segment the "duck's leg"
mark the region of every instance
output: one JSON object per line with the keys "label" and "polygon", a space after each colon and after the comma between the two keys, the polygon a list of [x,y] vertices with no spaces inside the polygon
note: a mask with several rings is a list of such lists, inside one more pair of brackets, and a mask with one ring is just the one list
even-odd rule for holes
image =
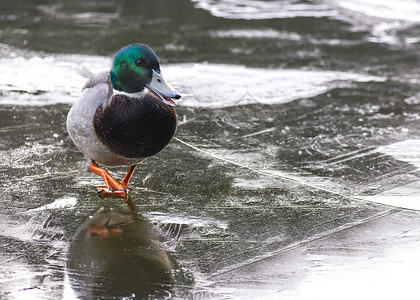
{"label": "duck's leg", "polygon": [[98,194],[101,196],[120,197],[124,197],[128,194],[124,186],[119,182],[112,177],[106,170],[99,167],[95,161],[92,161],[89,165],[89,169],[94,173],[102,177],[105,183],[105,186],[97,186]]}
{"label": "duck's leg", "polygon": [[129,186],[128,188],[128,183],[131,178],[132,175],[137,165],[134,165],[130,166],[128,171],[120,183],[126,190],[130,190]]}

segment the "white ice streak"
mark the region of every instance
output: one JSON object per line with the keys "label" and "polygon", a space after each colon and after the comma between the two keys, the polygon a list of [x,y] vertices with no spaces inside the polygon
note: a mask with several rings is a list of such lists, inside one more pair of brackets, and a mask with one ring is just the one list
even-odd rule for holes
{"label": "white ice streak", "polygon": [[325,0],[325,2],[330,2],[344,9],[357,13],[361,13],[367,16],[380,19],[397,20],[411,22],[419,22],[420,18],[420,2],[416,0],[343,0]]}
{"label": "white ice streak", "polygon": [[217,108],[257,103],[268,104],[280,104],[307,97],[312,97],[327,92],[331,89],[342,85],[344,81],[358,82],[377,81],[384,81],[386,78],[354,73],[314,70],[282,69],[274,69],[252,68],[241,66],[217,64],[192,64],[188,65],[173,65],[165,68],[165,74],[175,80],[174,86],[179,86],[179,90],[185,94],[179,103],[184,106]]}
{"label": "white ice streak", "polygon": [[[204,64],[175,64],[162,66],[162,71],[166,80],[180,91],[183,97],[178,103],[183,106],[204,107],[209,107],[213,108],[256,103],[275,104],[288,102],[305,97],[311,97],[326,92],[330,89],[339,86],[342,81],[384,81],[384,78],[352,73],[316,70],[276,69],[250,68],[238,65]],[[110,58],[81,55],[47,55],[33,52],[25,53],[14,52],[12,48],[11,54],[0,58],[2,69],[0,76],[0,104],[19,105],[48,105],[61,103],[72,104],[80,94],[81,89],[90,75],[110,68]]]}
{"label": "white ice streak", "polygon": [[52,210],[70,209],[74,208],[77,202],[77,198],[73,197],[65,197],[57,199],[53,202],[36,208],[30,209],[26,213],[41,212],[39,211]]}
{"label": "white ice streak", "polygon": [[214,16],[232,19],[264,19],[283,18],[304,17],[308,16],[323,17],[334,15],[334,11],[327,6],[320,3],[313,4],[311,3],[289,3],[289,1],[269,1],[247,0],[194,0],[196,8],[200,8],[208,11]]}
{"label": "white ice streak", "polygon": [[210,34],[212,37],[219,38],[228,38],[249,39],[276,39],[296,41],[300,41],[303,37],[301,35],[293,32],[283,31],[279,31],[269,28],[263,29],[237,29],[219,30],[211,31]]}
{"label": "white ice streak", "polygon": [[366,16],[383,19],[418,22],[420,13],[420,3],[416,0],[317,0],[306,3],[302,3],[297,1],[277,1],[241,0],[193,0],[196,8],[200,8],[208,11],[214,16],[233,19],[263,19],[284,18],[307,17],[336,17],[345,12],[344,10],[358,14],[361,13]]}
{"label": "white ice streak", "polygon": [[159,212],[151,212],[146,215],[152,221],[161,224],[176,224],[187,225],[194,228],[204,227],[210,225],[225,230],[229,227],[229,223],[219,220],[217,220],[204,217],[199,217],[189,216],[189,217],[178,215],[170,215]]}
{"label": "white ice streak", "polygon": [[2,72],[0,72],[0,104],[23,105],[45,105],[61,103],[73,103],[78,96],[89,75],[109,67],[110,59],[102,57],[79,55],[54,55],[32,52],[28,53],[13,49],[1,49],[0,65],[2,66]]}
{"label": "white ice streak", "polygon": [[[416,210],[420,210],[420,186],[419,181],[414,180],[403,185],[387,190],[375,195],[362,197],[363,199],[374,202],[393,206]],[[409,163],[418,169],[420,169],[420,139],[411,139],[387,145],[378,147],[375,151],[388,155],[400,161]]]}
{"label": "white ice streak", "polygon": [[[378,147],[375,151],[389,155],[400,161],[406,162],[411,164],[420,170],[420,139],[409,139],[404,141],[399,142],[388,145]],[[420,202],[420,197],[419,200]]]}
{"label": "white ice streak", "polygon": [[398,30],[403,30],[420,22],[420,2],[416,0],[327,0],[322,0],[333,8],[337,10],[337,19],[343,19],[351,24],[356,28],[366,29],[371,32],[372,36],[368,39],[373,42],[383,43],[396,45],[403,44],[417,43],[420,39],[411,36],[405,37],[397,34]]}
{"label": "white ice streak", "polygon": [[[194,0],[196,7],[209,11],[213,16],[231,19],[279,19],[303,17],[311,17],[316,18],[325,17],[344,21],[352,24],[355,30],[366,30],[370,31],[372,35],[370,39],[374,42],[378,42],[392,44],[397,44],[401,42],[401,38],[395,35],[395,31],[420,22],[420,2],[416,0],[317,0],[306,3],[302,3],[298,1],[267,1],[247,0],[243,1],[239,0]],[[420,40],[415,37],[408,37],[403,40],[407,43],[414,43]]]}

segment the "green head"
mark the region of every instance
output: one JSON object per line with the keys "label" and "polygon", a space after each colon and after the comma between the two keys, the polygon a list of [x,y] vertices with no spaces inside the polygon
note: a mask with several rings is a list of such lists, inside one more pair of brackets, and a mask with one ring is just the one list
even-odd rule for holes
{"label": "green head", "polygon": [[119,50],[114,56],[110,74],[113,87],[117,90],[129,93],[134,93],[142,91],[146,87],[158,95],[164,103],[175,107],[175,103],[171,98],[179,99],[181,97],[178,92],[166,84],[161,74],[158,58],[151,48],[143,44],[131,44]]}
{"label": "green head", "polygon": [[152,70],[160,73],[160,69],[158,59],[156,55],[150,47],[142,44],[131,44],[119,50],[114,56],[111,69],[111,81],[114,88],[118,90],[130,93],[138,92],[144,89],[147,83],[151,81],[153,75]]}

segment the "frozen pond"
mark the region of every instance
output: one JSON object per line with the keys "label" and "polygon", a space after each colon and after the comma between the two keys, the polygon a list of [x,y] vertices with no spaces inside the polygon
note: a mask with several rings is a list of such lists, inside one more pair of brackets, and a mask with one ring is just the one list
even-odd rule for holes
{"label": "frozen pond", "polygon": [[[309,299],[414,298],[420,267],[418,252],[420,244],[420,44],[420,2],[411,0],[319,1],[196,0],[172,2],[161,0],[146,4],[135,1],[36,1],[0,1],[0,187],[3,191],[0,203],[0,299]],[[159,56],[164,76],[183,96],[177,107],[179,122],[176,137],[165,150],[140,164],[132,180],[130,198],[138,210],[133,214],[121,200],[97,198],[95,187],[102,180],[89,171],[87,163],[68,137],[65,126],[67,112],[90,74],[107,69],[114,51],[131,42],[148,43]],[[118,179],[124,175],[126,168],[109,169]],[[95,236],[86,235],[88,228]]]}

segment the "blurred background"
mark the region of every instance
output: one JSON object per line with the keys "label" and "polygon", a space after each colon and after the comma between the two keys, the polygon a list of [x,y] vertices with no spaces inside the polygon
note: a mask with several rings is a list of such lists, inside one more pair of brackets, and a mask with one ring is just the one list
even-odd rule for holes
{"label": "blurred background", "polygon": [[[3,192],[0,201],[0,299],[95,299],[99,298],[132,299],[348,299],[372,297],[400,297],[410,300],[419,274],[420,206],[420,96],[419,67],[420,1],[412,0],[276,0],[185,0],[123,1],[1,0],[0,6],[0,186]],[[112,56],[120,47],[137,42],[148,44],[158,54],[164,78],[183,95],[177,106],[179,124],[176,137],[164,151],[142,163],[133,175],[131,199],[138,210],[134,213],[120,200],[97,198],[95,187],[102,180],[88,170],[88,164],[69,139],[65,127],[67,113],[90,74],[109,69]],[[124,175],[126,168],[116,168],[109,171],[118,178]]]}

